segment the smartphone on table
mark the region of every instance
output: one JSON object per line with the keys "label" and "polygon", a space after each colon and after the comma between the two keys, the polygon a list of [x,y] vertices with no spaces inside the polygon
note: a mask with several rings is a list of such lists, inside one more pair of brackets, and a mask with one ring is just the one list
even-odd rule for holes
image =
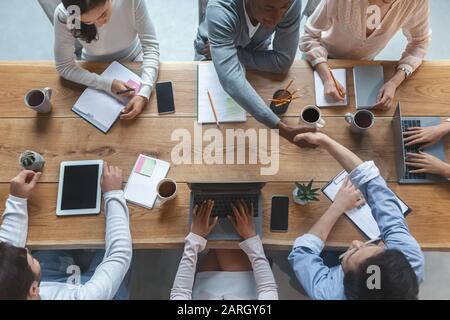
{"label": "smartphone on table", "polygon": [[287,232],[288,230],[289,203],[289,197],[285,196],[273,196],[272,201],[271,213],[270,228],[270,232]]}
{"label": "smartphone on table", "polygon": [[158,108],[158,113],[162,115],[165,114],[170,114],[175,112],[175,108],[173,90],[173,86],[171,81],[167,81],[163,82],[160,82],[156,83],[157,104]]}

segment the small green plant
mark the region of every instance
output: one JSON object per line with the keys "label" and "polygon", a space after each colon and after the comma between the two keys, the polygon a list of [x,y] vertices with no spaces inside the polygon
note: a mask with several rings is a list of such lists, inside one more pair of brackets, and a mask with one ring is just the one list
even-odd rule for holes
{"label": "small green plant", "polygon": [[302,184],[299,182],[295,183],[296,187],[295,196],[297,200],[300,200],[300,202],[307,203],[314,201],[320,201],[318,192],[320,188],[312,188],[313,183],[313,179],[307,184]]}
{"label": "small green plant", "polygon": [[28,167],[34,164],[36,160],[35,155],[31,152],[26,152],[22,155],[21,160],[22,164],[24,167]]}

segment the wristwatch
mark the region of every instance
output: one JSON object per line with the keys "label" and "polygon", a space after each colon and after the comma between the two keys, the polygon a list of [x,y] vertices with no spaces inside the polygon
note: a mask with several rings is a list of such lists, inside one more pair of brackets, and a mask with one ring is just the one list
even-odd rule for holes
{"label": "wristwatch", "polygon": [[398,67],[398,70],[400,70],[404,72],[406,76],[406,78],[409,78],[412,74],[412,72],[408,69],[405,67]]}

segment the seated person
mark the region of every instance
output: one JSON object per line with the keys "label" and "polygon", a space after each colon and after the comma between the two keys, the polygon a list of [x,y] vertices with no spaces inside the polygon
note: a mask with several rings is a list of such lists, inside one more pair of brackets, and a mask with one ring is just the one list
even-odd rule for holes
{"label": "seated person", "polygon": [[[433,145],[450,133],[450,118],[447,121],[437,126],[416,128],[409,128],[409,131],[404,133],[406,146],[410,146],[420,144],[424,147],[428,147]],[[423,152],[417,153],[407,153],[407,165],[418,169],[410,172],[414,173],[427,173],[440,175],[450,179],[450,165],[433,156]]]}
{"label": "seated person", "polygon": [[[114,94],[129,89],[127,84],[117,79],[109,79],[88,71],[77,65],[75,59],[75,41],[78,40],[82,47],[82,59],[90,61],[142,61],[142,83],[138,92],[130,92],[121,96],[129,96],[131,100],[123,111],[121,119],[132,119],[139,115],[147,104],[158,75],[159,63],[159,47],[155,30],[150,17],[145,0],[63,0],[55,11],[54,19],[55,39],[55,61],[57,70],[62,77],[68,80]],[[73,6],[80,8],[80,17],[74,17]]]}
{"label": "seated person", "polygon": [[240,105],[258,121],[272,129],[279,129],[281,136],[292,141],[297,132],[295,127],[290,127],[281,122],[279,117],[272,112],[265,102],[246,79],[246,67],[261,71],[276,73],[287,73],[294,61],[297,50],[300,25],[301,5],[301,0],[210,0],[207,7],[205,21],[200,25],[195,43],[195,48],[198,54],[212,59],[220,81],[225,91]]}
{"label": "seated person", "polygon": [[[408,44],[397,66],[397,71],[391,79],[387,81],[380,91],[376,108],[387,110],[390,107],[396,91],[400,84],[420,66],[427,52],[431,34],[429,23],[430,12],[428,0],[414,0],[410,1],[398,0],[371,0],[367,1],[353,0],[322,0],[305,25],[305,31],[300,40],[300,50],[305,53],[307,59],[318,72],[324,84],[325,94],[330,100],[339,101],[345,99],[339,93],[332,78],[327,61],[331,58],[335,59],[372,60],[386,47],[388,43],[401,28],[408,41]],[[339,83],[340,90],[345,93],[345,88]]]}
{"label": "seated person", "polygon": [[[365,163],[349,150],[322,133],[307,133],[299,135],[296,139],[305,139],[310,143],[326,149],[344,168],[348,172],[351,183],[347,181],[339,192],[335,201],[308,233],[296,239],[289,260],[299,281],[310,297],[314,299],[332,299],[336,300],[349,299],[353,300],[378,299],[417,299],[419,283],[423,281],[424,269],[424,257],[420,247],[409,231],[402,211],[395,195],[387,186],[378,169],[372,161]],[[320,255],[324,249],[325,243],[334,225],[344,212],[359,206],[364,200],[361,196],[360,191],[370,207],[381,232],[381,236],[384,246],[382,246],[354,241],[342,257],[340,265],[332,267],[326,266]],[[372,282],[373,272],[369,272],[371,266],[379,267],[377,275],[382,286],[373,288],[368,286],[369,282],[376,285],[376,281]]]}
{"label": "seated person", "polygon": [[[53,256],[44,255],[52,259],[39,262],[29,254],[25,248],[27,236],[28,223],[27,200],[42,174],[31,171],[24,171],[11,181],[10,193],[3,216],[3,222],[0,228],[0,289],[0,300],[22,300],[26,299],[35,300],[39,299],[48,300],[103,300],[112,299],[116,294],[130,266],[132,255],[132,243],[129,225],[128,210],[122,189],[122,171],[116,167],[110,167],[105,163],[102,181],[102,189],[104,193],[106,224],[106,252],[102,262],[90,269],[97,269],[89,279],[81,276],[81,284],[73,284],[68,281],[67,269],[58,268],[58,264],[64,265],[65,257],[59,258],[57,251]],[[61,282],[47,281],[46,274],[50,272],[53,276],[59,270]],[[46,270],[47,265],[54,270]]]}
{"label": "seated person", "polygon": [[219,218],[210,219],[214,204],[213,200],[204,203],[199,207],[194,208],[191,232],[186,238],[184,251],[171,292],[170,300],[183,300],[200,299],[204,300],[223,299],[231,299],[250,300],[254,299],[267,300],[278,299],[277,288],[273,274],[268,261],[265,255],[261,240],[256,234],[252,216],[253,207],[249,207],[243,200],[232,205],[234,217],[228,217],[236,230],[244,240],[239,245],[242,250],[209,250],[201,264],[199,271],[196,276],[198,253],[204,250],[207,242],[206,238],[216,225]]}

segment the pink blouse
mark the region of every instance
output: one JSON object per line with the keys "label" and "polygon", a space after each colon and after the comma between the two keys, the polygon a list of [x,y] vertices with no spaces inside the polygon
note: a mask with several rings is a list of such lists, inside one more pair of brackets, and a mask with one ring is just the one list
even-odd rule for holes
{"label": "pink blouse", "polygon": [[376,20],[371,19],[373,12],[370,7],[368,0],[323,0],[308,20],[305,26],[305,33],[300,39],[300,50],[304,52],[308,61],[314,66],[327,60],[329,56],[337,59],[372,60],[384,49],[390,40],[401,29],[409,42],[399,62],[398,68],[404,68],[412,73],[420,66],[427,52],[431,35],[429,24],[430,10],[428,0],[396,0],[378,26],[370,36],[366,36],[368,24]]}

